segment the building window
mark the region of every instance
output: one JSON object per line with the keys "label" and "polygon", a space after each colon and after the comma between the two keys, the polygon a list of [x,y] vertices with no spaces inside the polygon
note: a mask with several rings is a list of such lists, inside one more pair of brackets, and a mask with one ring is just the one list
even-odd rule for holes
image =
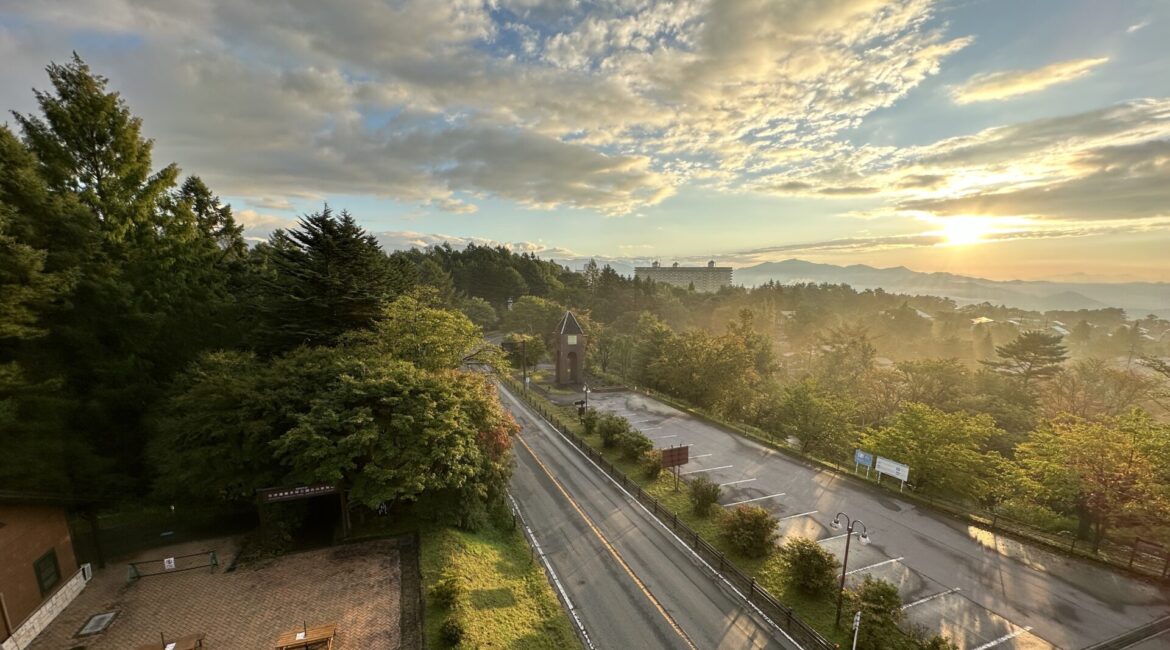
{"label": "building window", "polygon": [[577,335],[567,335],[567,344],[570,345],[576,345],[577,343]]}
{"label": "building window", "polygon": [[60,572],[55,549],[51,549],[34,563],[34,569],[36,574],[42,597],[46,597],[50,594],[60,581]]}

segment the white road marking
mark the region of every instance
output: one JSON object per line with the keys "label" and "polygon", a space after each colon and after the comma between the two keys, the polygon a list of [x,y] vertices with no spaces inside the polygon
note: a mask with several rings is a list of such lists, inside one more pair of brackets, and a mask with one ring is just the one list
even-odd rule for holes
{"label": "white road marking", "polygon": [[748,478],[750,479],[745,479],[719,484],[720,487],[755,481],[757,478]]}
{"label": "white road marking", "polygon": [[[644,432],[646,431],[657,430],[663,428],[660,426],[657,426],[653,427],[646,427],[639,430]],[[669,436],[672,437],[676,437],[674,436]]]}
{"label": "white road marking", "polygon": [[676,438],[678,434],[673,434],[671,435],[665,435],[652,437],[649,439],[653,440],[657,440],[669,438]]}
{"label": "white road marking", "polygon": [[881,566],[899,562],[905,558],[903,557],[899,557],[873,564],[868,566],[855,569],[846,572],[846,575],[851,575],[859,572],[866,571]]}
{"label": "white road marking", "polygon": [[709,457],[713,455],[714,454],[709,453],[708,454],[704,454],[691,456],[689,458],[693,459],[700,458]]}
{"label": "white road marking", "polygon": [[960,591],[960,588],[956,587],[942,592],[931,595],[910,603],[903,606],[901,610],[905,610],[950,594]]}
{"label": "white road marking", "polygon": [[818,543],[822,543],[834,540],[845,537],[850,533],[843,533],[838,535],[818,540],[817,539]]}
{"label": "white road marking", "polygon": [[777,497],[784,496],[786,493],[779,493],[771,495],[763,496],[754,498],[726,504],[723,505],[727,507],[758,501]]}
{"label": "white road marking", "polygon": [[723,466],[693,470],[686,472],[681,473],[681,475],[686,475],[701,472],[713,471],[715,470],[731,468],[734,466],[732,465],[726,465],[728,466]]}
{"label": "white road marking", "polygon": [[817,513],[817,510],[816,510],[806,512],[792,515],[781,518],[779,521],[784,521],[801,517],[812,515]]}
{"label": "white road marking", "polygon": [[1032,626],[1025,626],[1014,631],[999,638],[974,648],[973,650],[985,650],[1001,644],[1016,637],[1029,632],[1032,628]]}

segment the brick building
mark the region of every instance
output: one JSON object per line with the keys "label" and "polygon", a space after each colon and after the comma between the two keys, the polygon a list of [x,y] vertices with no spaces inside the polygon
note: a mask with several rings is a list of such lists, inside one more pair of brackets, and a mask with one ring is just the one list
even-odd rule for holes
{"label": "brick building", "polygon": [[24,648],[84,586],[88,572],[80,572],[66,516],[65,502],[57,498],[0,491],[0,617],[0,650],[18,650]]}
{"label": "brick building", "polygon": [[587,337],[576,318],[570,311],[566,311],[554,332],[556,339],[555,353],[556,383],[560,385],[573,385],[582,383],[586,354]]}

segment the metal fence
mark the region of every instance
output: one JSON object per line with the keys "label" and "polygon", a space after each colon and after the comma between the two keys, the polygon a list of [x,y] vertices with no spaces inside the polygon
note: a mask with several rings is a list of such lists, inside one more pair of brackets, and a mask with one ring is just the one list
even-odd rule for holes
{"label": "metal fence", "polygon": [[759,612],[803,647],[815,650],[833,650],[836,646],[803,621],[795,611],[782,603],[756,582],[754,578],[741,571],[720,551],[703,539],[699,533],[680,520],[677,515],[644,490],[637,482],[629,478],[594,448],[571,431],[563,415],[530,398],[529,394],[509,376],[500,378],[555,428],[612,478],[651,511],[658,520],[671,530],[729,583]]}

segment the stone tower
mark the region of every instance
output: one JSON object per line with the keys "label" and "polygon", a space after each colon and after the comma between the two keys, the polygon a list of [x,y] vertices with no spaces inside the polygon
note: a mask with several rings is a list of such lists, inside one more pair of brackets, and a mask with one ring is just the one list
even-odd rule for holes
{"label": "stone tower", "polygon": [[582,383],[586,349],[586,337],[580,325],[575,317],[570,311],[566,311],[564,316],[558,324],[554,333],[556,337],[556,384],[561,385],[574,385]]}

